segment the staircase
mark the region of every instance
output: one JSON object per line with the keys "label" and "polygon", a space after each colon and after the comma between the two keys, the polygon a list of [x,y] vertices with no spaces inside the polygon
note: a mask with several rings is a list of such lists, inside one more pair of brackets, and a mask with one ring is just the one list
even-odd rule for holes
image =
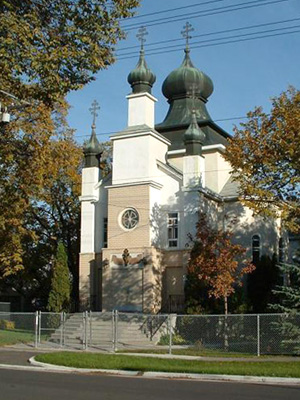
{"label": "staircase", "polygon": [[150,316],[146,317],[141,315],[133,314],[119,314],[114,319],[111,313],[90,313],[85,320],[83,314],[74,314],[67,316],[63,326],[60,326],[51,336],[49,340],[50,342],[58,344],[62,343],[65,347],[78,348],[82,348],[86,340],[88,347],[98,347],[106,349],[113,349],[114,339],[116,343],[116,348],[120,349],[131,348],[137,348],[153,346],[158,342],[163,331],[166,331],[167,322],[163,318],[160,324],[156,323],[158,318],[154,319]]}

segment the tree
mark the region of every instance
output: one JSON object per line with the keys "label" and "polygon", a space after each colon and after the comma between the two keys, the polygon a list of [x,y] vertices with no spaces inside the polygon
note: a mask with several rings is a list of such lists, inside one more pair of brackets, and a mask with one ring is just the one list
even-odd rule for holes
{"label": "tree", "polygon": [[277,299],[278,303],[274,304],[270,304],[270,308],[279,312],[284,313],[300,313],[300,264],[299,259],[296,259],[294,264],[288,263],[279,263],[278,266],[282,274],[284,280],[283,285],[279,286],[273,291]]}
{"label": "tree", "polygon": [[274,302],[274,297],[273,291],[275,287],[279,281],[279,272],[276,266],[276,256],[271,257],[263,255],[260,259],[256,264],[256,268],[253,273],[251,273],[247,280],[247,295],[249,302],[249,307],[251,312],[258,313],[266,313],[268,309],[269,304]]}
{"label": "tree", "polygon": [[222,299],[224,303],[224,310],[226,316],[228,313],[228,297],[232,295],[235,291],[235,287],[242,285],[242,278],[244,274],[252,272],[255,268],[249,261],[239,261],[246,251],[242,246],[232,243],[232,232],[212,228],[209,224],[205,213],[200,213],[198,221],[196,225],[196,233],[195,237],[190,236],[190,240],[192,245],[190,257],[187,268],[187,274],[192,277],[197,281],[202,281],[207,288],[208,297],[212,297],[216,299]]}
{"label": "tree", "polygon": [[282,350],[290,354],[291,353],[300,354],[300,324],[299,326],[300,318],[300,260],[299,256],[296,256],[293,264],[291,263],[280,263],[278,266],[282,274],[283,279],[283,283],[281,286],[277,286],[273,291],[276,298],[277,303],[269,304],[270,310],[282,313],[281,314],[277,322],[273,323],[273,329],[275,333],[275,337],[281,337],[282,339],[280,345]]}
{"label": "tree", "polygon": [[52,270],[51,289],[49,294],[48,307],[48,311],[58,313],[64,311],[66,312],[69,311],[70,301],[70,292],[71,288],[70,281],[70,276],[67,261],[67,256],[63,245],[61,242],[58,244],[56,257],[53,264]]}
{"label": "tree", "polygon": [[[1,129],[0,143],[0,280],[3,286],[9,285],[23,295],[36,297],[39,286],[45,296],[43,284],[49,270],[49,262],[60,239],[68,249],[68,261],[75,285],[76,279],[79,226],[79,210],[78,197],[80,186],[81,149],[74,142],[66,121],[68,107],[65,97],[68,92],[80,88],[95,78],[95,73],[114,62],[113,52],[115,45],[125,36],[119,21],[132,15],[135,7],[139,4],[139,0],[25,0],[21,2],[14,0],[0,0],[0,89],[11,93],[21,101],[12,108],[12,121],[5,129]],[[0,91],[0,103],[11,108],[11,100]]]}
{"label": "tree", "polygon": [[25,0],[0,0],[0,67],[1,73],[0,88],[10,92],[19,98],[27,100],[37,99],[50,106],[63,99],[70,90],[76,90],[93,80],[96,72],[110,65],[114,62],[113,50],[117,42],[126,36],[120,25],[121,20],[133,15],[134,8],[139,5],[139,0]]}
{"label": "tree", "polygon": [[272,106],[270,114],[265,114],[260,106],[248,114],[248,121],[241,124],[241,128],[234,127],[234,136],[231,140],[224,157],[231,163],[234,178],[240,185],[241,201],[257,213],[265,216],[280,217],[288,229],[295,232],[299,231],[300,210],[299,203],[300,167],[300,92],[293,87],[289,87],[287,91],[272,99]]}
{"label": "tree", "polygon": [[[0,202],[2,211],[0,217],[0,277],[5,278],[25,270],[24,266],[28,267],[33,255],[28,250],[34,251],[40,246],[44,249],[51,249],[53,255],[59,239],[68,247],[68,257],[74,256],[71,248],[77,240],[79,228],[79,203],[78,198],[80,190],[80,171],[82,160],[82,152],[79,146],[75,144],[72,138],[72,132],[67,127],[62,114],[49,121],[42,112],[42,107],[32,111],[32,122],[20,119],[13,121],[11,126],[0,136],[0,162],[1,166],[0,177]],[[44,252],[42,256],[46,259],[52,258]],[[19,129],[22,133],[16,134]],[[75,264],[76,260],[71,263]]]}

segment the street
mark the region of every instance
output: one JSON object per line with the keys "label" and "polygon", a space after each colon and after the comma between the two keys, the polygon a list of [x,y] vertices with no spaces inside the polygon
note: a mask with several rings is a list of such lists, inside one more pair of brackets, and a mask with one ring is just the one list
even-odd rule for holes
{"label": "street", "polygon": [[293,386],[289,387],[279,386],[232,383],[202,382],[182,380],[167,380],[124,377],[105,376],[96,374],[86,375],[63,373],[56,373],[29,371],[10,370],[0,369],[0,400],[70,400],[93,400],[97,399],[106,400],[112,400],[116,399],[129,400],[141,399],[148,400],[221,400],[244,400],[287,400],[300,400],[300,387]]}

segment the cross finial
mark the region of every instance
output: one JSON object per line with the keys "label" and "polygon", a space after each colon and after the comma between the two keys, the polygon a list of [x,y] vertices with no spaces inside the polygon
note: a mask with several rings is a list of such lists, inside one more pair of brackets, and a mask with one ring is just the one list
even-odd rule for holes
{"label": "cross finial", "polygon": [[189,39],[193,38],[192,37],[189,33],[195,30],[189,22],[186,22],[186,23],[183,30],[181,32],[182,36],[186,39],[186,51],[189,51]]}
{"label": "cross finial", "polygon": [[145,36],[149,35],[148,34],[148,33],[145,27],[143,25],[141,28],[140,27],[136,36],[141,43],[141,48],[142,52],[144,48],[144,44],[146,41]]}
{"label": "cross finial", "polygon": [[95,127],[96,118],[98,115],[97,111],[101,109],[100,108],[99,104],[95,99],[92,103],[91,108],[90,106],[89,110],[91,113],[93,117],[93,120],[92,127],[96,128]]}

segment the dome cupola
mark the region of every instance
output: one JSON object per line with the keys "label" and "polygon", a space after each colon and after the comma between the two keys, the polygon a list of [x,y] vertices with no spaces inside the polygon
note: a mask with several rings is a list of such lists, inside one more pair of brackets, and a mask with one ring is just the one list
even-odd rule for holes
{"label": "dome cupola", "polygon": [[151,94],[151,89],[156,80],[155,74],[149,69],[145,60],[144,54],[144,50],[141,50],[139,60],[137,64],[136,68],[131,71],[128,76],[128,82],[131,86],[132,90],[132,93],[140,93],[147,92]]}
{"label": "dome cupola", "polygon": [[156,76],[148,67],[145,58],[144,46],[145,40],[145,36],[148,34],[145,27],[141,27],[138,32],[137,36],[141,43],[140,55],[139,60],[135,68],[129,74],[127,79],[129,84],[130,84],[132,89],[132,93],[136,94],[137,93],[142,93],[146,92],[151,94],[151,89],[156,80]]}
{"label": "dome cupola", "polygon": [[202,152],[201,151],[202,146],[205,141],[206,137],[204,132],[203,131],[199,126],[197,122],[196,113],[194,109],[192,112],[192,120],[188,128],[184,134],[184,142],[186,149],[186,155],[198,155]]}
{"label": "dome cupola", "polygon": [[199,98],[203,101],[206,102],[208,98],[213,92],[213,83],[211,79],[203,72],[194,66],[190,58],[190,52],[188,48],[185,51],[185,56],[182,65],[178,68],[171,72],[165,80],[162,87],[162,91],[165,97],[170,101],[181,98],[185,98],[190,96],[191,90],[193,90],[197,98]]}
{"label": "dome cupola", "polygon": [[101,154],[102,154],[102,148],[96,136],[96,129],[95,120],[98,115],[96,112],[100,109],[96,100],[95,99],[90,110],[93,116],[93,123],[91,127],[92,131],[90,139],[86,142],[84,143],[83,147],[83,151],[85,159],[85,167],[99,167]]}

